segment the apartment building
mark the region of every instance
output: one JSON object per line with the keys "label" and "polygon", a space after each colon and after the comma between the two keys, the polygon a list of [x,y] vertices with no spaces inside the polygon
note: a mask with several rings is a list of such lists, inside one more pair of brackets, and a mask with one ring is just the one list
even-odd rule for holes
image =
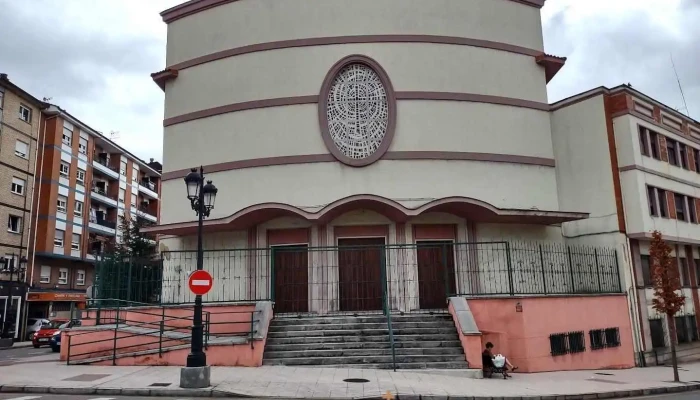
{"label": "apartment building", "polygon": [[[42,110],[46,105],[10,81],[6,74],[0,74],[0,220],[7,223],[7,229],[0,230],[0,322],[5,330],[10,330],[12,326],[18,326],[26,287],[23,283],[24,275],[20,269],[27,266],[23,261],[27,259],[30,227],[29,223],[32,204],[33,186],[38,135]],[[13,301],[5,304],[11,292]]]}
{"label": "apartment building", "polygon": [[40,139],[41,150],[38,159],[37,186],[35,198],[36,212],[32,221],[38,234],[32,237],[33,257],[29,272],[28,315],[34,317],[69,316],[72,310],[83,307],[87,291],[94,281],[96,259],[102,254],[114,248],[120,240],[119,217],[124,216],[157,223],[159,214],[160,173],[135,156],[59,107],[52,105],[44,111],[45,118]]}
{"label": "apartment building", "polygon": [[591,215],[588,221],[565,224],[564,231],[567,236],[588,237],[597,240],[623,235],[627,242],[631,268],[626,275],[632,322],[635,327],[639,362],[653,363],[662,362],[669,357],[670,338],[667,320],[652,308],[653,294],[649,253],[651,233],[657,229],[671,245],[680,273],[686,304],[676,319],[680,358],[696,356],[700,351],[699,320],[696,316],[700,308],[698,285],[700,278],[700,123],[625,84],[612,89],[600,88],[583,93],[552,105],[552,122],[555,142],[567,143],[566,162],[557,166],[566,176],[567,188],[573,201],[588,205]]}

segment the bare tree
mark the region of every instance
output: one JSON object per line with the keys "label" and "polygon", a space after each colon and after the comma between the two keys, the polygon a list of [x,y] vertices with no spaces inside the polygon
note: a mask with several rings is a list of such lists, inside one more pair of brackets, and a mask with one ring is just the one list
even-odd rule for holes
{"label": "bare tree", "polygon": [[650,258],[652,271],[651,276],[654,291],[653,308],[666,316],[669,329],[670,343],[674,377],[675,382],[679,381],[678,367],[676,353],[676,342],[677,338],[675,320],[674,316],[682,308],[685,303],[685,298],[682,293],[678,266],[675,261],[671,256],[672,249],[663,239],[661,234],[658,230],[653,232],[653,238],[650,248]]}

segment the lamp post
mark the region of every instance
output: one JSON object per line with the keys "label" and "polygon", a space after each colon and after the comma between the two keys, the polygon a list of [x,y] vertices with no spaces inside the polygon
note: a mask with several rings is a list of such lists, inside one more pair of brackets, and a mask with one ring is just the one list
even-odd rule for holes
{"label": "lamp post", "polygon": [[[4,303],[2,326],[0,330],[0,335],[4,335],[6,331],[8,304],[11,308],[13,295],[12,294],[14,283],[13,275],[16,270],[18,279],[19,279],[21,273],[26,270],[27,257],[21,256],[19,259],[19,265],[15,266],[16,257],[14,253],[11,258],[0,257],[0,264],[4,266],[3,270],[5,271],[9,270],[10,276],[8,287],[8,295]],[[14,328],[19,330],[19,325]]]}
{"label": "lamp post", "polygon": [[[192,208],[198,216],[197,243],[197,270],[203,270],[203,220],[210,215],[210,212],[214,207],[215,200],[218,190],[209,180],[205,186],[203,167],[200,167],[199,172],[194,169],[184,178],[187,190],[187,198],[190,200]],[[198,294],[195,298],[194,316],[193,321],[191,343],[191,351],[187,358],[187,367],[206,367],[206,355],[203,350],[202,301],[202,296]]]}

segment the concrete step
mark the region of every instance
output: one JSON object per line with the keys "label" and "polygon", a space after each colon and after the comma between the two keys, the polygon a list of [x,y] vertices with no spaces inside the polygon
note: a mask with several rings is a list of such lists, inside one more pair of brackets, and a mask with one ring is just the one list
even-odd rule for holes
{"label": "concrete step", "polygon": [[[388,334],[382,335],[360,336],[359,335],[317,336],[274,337],[269,337],[267,343],[269,345],[307,344],[316,343],[363,343],[382,342],[389,343],[390,339]],[[394,339],[396,343],[403,342],[430,341],[449,341],[458,340],[458,334],[454,331],[448,334],[430,334],[408,335],[395,335]]]}
{"label": "concrete step", "polygon": [[[268,332],[268,338],[313,337],[342,336],[360,336],[389,335],[388,327],[383,329],[354,329],[320,330],[298,331]],[[434,328],[399,328],[393,329],[393,335],[438,335],[449,334],[458,335],[454,326],[449,328],[442,328],[438,327]]]}
{"label": "concrete step", "polygon": [[[324,343],[308,342],[305,339],[303,343],[293,344],[278,344],[277,342],[283,339],[278,339],[273,342],[268,342],[264,349],[269,352],[278,351],[324,350],[379,349],[390,349],[390,345],[389,341],[371,342],[332,342]],[[414,348],[418,347],[423,348],[461,348],[461,343],[459,340],[433,341],[407,341],[403,342],[399,341],[395,342],[395,348]]]}
{"label": "concrete step", "polygon": [[[264,355],[264,359],[293,358],[308,358],[331,357],[355,357],[378,356],[391,356],[393,352],[389,349],[344,349],[322,350],[273,351],[266,351]],[[461,347],[449,348],[426,348],[414,347],[412,348],[395,348],[396,356],[418,356],[423,355],[442,356],[463,355],[463,351]]]}
{"label": "concrete step", "polygon": [[[351,322],[344,324],[321,324],[317,325],[307,324],[283,325],[271,325],[268,332],[314,331],[315,330],[356,330],[379,329],[388,329],[388,322],[374,323],[360,323]],[[410,322],[392,322],[392,329],[403,329],[416,328],[433,329],[437,328],[454,329],[454,323],[451,321],[442,321],[438,322],[432,321],[412,321]]]}
{"label": "concrete step", "polygon": [[[292,366],[325,365],[323,366],[344,364],[345,365],[388,364],[392,364],[392,356],[388,355],[382,356],[363,356],[341,357],[317,357],[295,358],[286,358],[264,359],[263,365],[287,365]],[[428,365],[434,363],[461,363],[461,368],[466,368],[467,363],[464,355],[444,355],[440,356],[430,355],[418,355],[400,356],[396,355],[396,363],[401,365],[413,363]],[[428,367],[423,368],[438,368],[433,366]]]}
{"label": "concrete step", "polygon": [[[346,315],[322,317],[280,317],[276,316],[271,322],[271,326],[294,325],[319,325],[334,324],[357,323],[386,323],[387,318],[380,314],[378,315],[357,315],[359,316]],[[452,317],[448,314],[431,315],[427,314],[406,314],[404,315],[392,315],[392,322],[423,322],[452,321]]]}

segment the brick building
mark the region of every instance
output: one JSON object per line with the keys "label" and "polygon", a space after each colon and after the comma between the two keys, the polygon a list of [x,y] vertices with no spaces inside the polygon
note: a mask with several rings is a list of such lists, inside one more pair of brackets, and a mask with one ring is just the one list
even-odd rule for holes
{"label": "brick building", "polygon": [[27,279],[30,286],[28,296],[28,316],[33,317],[70,316],[73,309],[83,307],[87,291],[94,281],[96,258],[113,248],[120,241],[119,216],[129,216],[134,219],[140,218],[153,223],[158,223],[159,207],[160,173],[138,158],[59,107],[52,105],[44,111],[43,127],[39,141],[42,149],[38,157],[37,188],[34,198],[36,211],[31,220],[40,234],[32,236],[32,257]]}
{"label": "brick building", "polygon": [[[0,219],[7,224],[7,229],[0,230],[0,269],[0,322],[6,322],[5,328],[10,329],[12,325],[17,325],[20,318],[19,310],[24,299],[25,285],[16,283],[24,277],[19,271],[9,274],[10,270],[21,266],[19,260],[26,258],[31,227],[29,221],[31,212],[37,143],[42,109],[46,107],[46,104],[32,96],[9,80],[7,74],[0,74]],[[5,304],[11,290],[13,299],[12,304]]]}

